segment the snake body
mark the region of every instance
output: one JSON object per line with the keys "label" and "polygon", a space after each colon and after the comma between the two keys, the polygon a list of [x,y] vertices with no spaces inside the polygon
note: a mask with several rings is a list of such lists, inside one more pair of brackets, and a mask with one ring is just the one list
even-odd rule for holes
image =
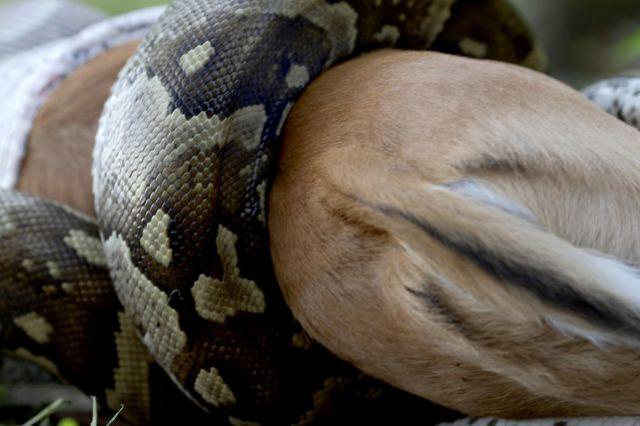
{"label": "snake body", "polygon": [[341,405],[356,405],[354,401],[373,401],[389,387],[363,375],[309,340],[284,303],[272,271],[267,228],[267,200],[278,152],[278,143],[287,114],[306,85],[316,76],[335,63],[376,48],[433,49],[518,63],[536,68],[544,67],[539,49],[514,11],[503,0],[219,0],[177,0],[170,6],[122,72],[105,107],[96,141],[93,169],[97,224],[59,205],[14,192],[0,193],[0,312],[3,350],[30,358],[52,369],[87,392],[99,395],[112,409],[125,402],[130,419],[142,423],[147,422],[154,392],[149,388],[151,366],[159,365],[183,393],[212,416],[236,424],[254,422],[281,424],[316,422]]}

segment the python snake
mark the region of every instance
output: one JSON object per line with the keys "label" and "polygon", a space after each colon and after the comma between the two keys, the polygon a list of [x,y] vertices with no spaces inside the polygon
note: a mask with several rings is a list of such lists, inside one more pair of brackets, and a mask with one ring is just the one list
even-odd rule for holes
{"label": "python snake", "polygon": [[[267,201],[278,152],[278,143],[285,120],[296,98],[313,78],[335,63],[376,48],[430,49],[512,62],[539,69],[544,68],[543,56],[520,18],[504,0],[178,0],[171,4],[121,73],[103,113],[94,151],[94,189],[97,223],[55,203],[11,191],[0,191],[0,330],[3,351],[37,361],[88,393],[95,394],[113,410],[123,403],[130,421],[148,424],[154,404],[154,375],[160,366],[183,393],[220,423],[308,424],[342,416],[356,405],[364,413],[379,403],[382,394],[398,394],[391,405],[400,413],[417,401],[357,371],[310,340],[291,315],[275,281],[268,249]],[[420,402],[418,410],[431,408]]]}

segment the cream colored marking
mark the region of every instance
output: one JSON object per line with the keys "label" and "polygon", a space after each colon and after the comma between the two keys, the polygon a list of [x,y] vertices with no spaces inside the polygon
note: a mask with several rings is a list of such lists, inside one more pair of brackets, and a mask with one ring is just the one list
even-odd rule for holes
{"label": "cream colored marking", "polygon": [[374,3],[376,7],[380,7],[382,4],[382,0],[375,0]]}
{"label": "cream colored marking", "polygon": [[488,50],[488,46],[484,43],[473,39],[469,37],[466,37],[459,42],[459,47],[462,52],[466,55],[471,56],[478,58],[482,58],[486,57]]}
{"label": "cream colored marking", "polygon": [[108,407],[113,410],[117,410],[124,403],[131,418],[148,421],[150,412],[149,365],[152,359],[144,346],[139,339],[134,325],[129,317],[123,312],[118,312],[119,327],[120,331],[115,333],[115,341],[118,359],[118,366],[113,370],[114,389],[106,389],[105,393]]}
{"label": "cream colored marking", "polygon": [[289,114],[294,105],[295,104],[291,102],[287,104],[283,110],[279,123],[276,130],[276,136],[280,136],[284,125],[285,124]]}
{"label": "cream colored marking", "polygon": [[206,42],[198,46],[181,56],[179,63],[184,72],[189,76],[203,68],[215,52],[215,50],[209,41]]}
{"label": "cream colored marking", "polygon": [[194,284],[191,291],[195,304],[196,310],[201,317],[210,320],[223,323],[226,317],[234,315],[239,311],[258,313],[264,312],[265,306],[264,295],[253,281],[242,278],[238,267],[238,259],[235,245],[238,237],[220,224],[216,241],[217,250],[223,267],[223,280],[214,279],[202,274]]}
{"label": "cream colored marking", "polygon": [[194,388],[202,397],[206,401],[217,407],[232,404],[236,402],[236,398],[231,390],[224,381],[215,367],[211,367],[208,371],[203,369],[198,374],[195,381]]}
{"label": "cream colored marking", "polygon": [[[204,149],[209,149],[215,146],[222,146],[229,141],[241,142],[249,150],[254,149],[260,143],[264,126],[267,120],[266,111],[264,105],[252,105],[237,110],[225,119],[221,120],[215,115],[209,118],[205,111],[189,119],[179,110],[175,110],[166,118],[165,123],[167,127],[162,133],[170,134],[177,140],[182,140],[191,145],[200,144]],[[167,156],[166,162],[171,163],[184,153],[189,145],[181,144]]]}
{"label": "cream colored marking", "polygon": [[[122,180],[115,182],[112,190],[121,197],[134,203],[142,198],[147,191],[149,183],[146,178],[150,168],[158,166],[156,158],[163,156],[149,156],[147,141],[141,136],[147,134],[148,130],[153,128],[158,139],[166,138],[170,130],[165,123],[170,103],[170,96],[157,76],[150,78],[142,72],[135,75],[127,90],[117,90],[118,84],[115,85],[112,94],[105,105],[101,124],[98,129],[94,151],[94,158],[99,159],[111,158],[115,169],[121,168],[128,159],[138,156],[147,160],[139,164],[139,173],[132,174],[125,184]],[[100,161],[95,161],[93,167],[93,192],[97,201],[103,198],[103,183],[110,180],[106,177],[109,173]],[[125,127],[121,123],[131,123]],[[136,121],[130,118],[137,117]]]}
{"label": "cream colored marking", "polygon": [[110,270],[114,279],[114,287],[126,311],[143,330],[143,341],[154,358],[164,367],[170,370],[175,356],[181,353],[187,342],[187,337],[180,327],[178,312],[168,305],[169,300],[168,296],[151,282],[132,262],[129,248],[120,236],[114,233],[105,241],[105,252],[110,265]]}
{"label": "cream colored marking", "polygon": [[48,323],[46,319],[35,312],[30,312],[28,313],[14,318],[14,323],[36,342],[41,344],[45,344],[49,342],[50,335],[53,331],[53,327]]}
{"label": "cream colored marking", "polygon": [[442,30],[445,24],[450,17],[451,13],[451,9],[456,0],[434,0],[428,10],[427,17],[421,22],[421,31],[425,34],[427,42],[430,44],[435,40]]}
{"label": "cream colored marking", "polygon": [[67,293],[71,293],[73,291],[74,285],[75,284],[68,283],[66,282],[61,284],[62,289]]}
{"label": "cream colored marking", "polygon": [[266,224],[266,180],[257,185],[256,189],[258,194],[259,200],[259,207],[260,211],[257,217],[263,224]]}
{"label": "cream colored marking", "polygon": [[[240,170],[239,173],[240,176],[246,176],[251,174],[255,172],[256,168],[258,168],[261,166],[255,164],[255,161],[253,161],[247,165]],[[266,163],[268,159],[268,155],[264,154],[260,157],[259,161],[263,163]]]}
{"label": "cream colored marking", "polygon": [[49,295],[55,294],[57,291],[57,287],[54,285],[46,285],[42,287],[42,288],[44,292],[45,293]]}
{"label": "cream colored marking", "polygon": [[57,263],[53,261],[47,261],[46,263],[49,273],[53,278],[58,279],[61,277],[61,271]]}
{"label": "cream colored marking", "polygon": [[35,355],[26,349],[24,348],[19,348],[12,352],[15,356],[36,364],[59,377],[61,376],[59,371],[56,365],[50,360],[44,357],[37,355]]}
{"label": "cream colored marking", "polygon": [[233,417],[230,416],[228,419],[230,424],[233,426],[260,426],[260,423],[248,421],[240,419]]}
{"label": "cream colored marking", "polygon": [[312,342],[310,338],[307,334],[306,332],[302,331],[298,333],[297,333],[292,336],[292,342],[293,346],[298,348],[307,350],[311,348],[312,344]]}
{"label": "cream colored marking", "polygon": [[403,22],[406,21],[406,15],[404,13],[400,13],[398,19]]}
{"label": "cream colored marking", "polygon": [[309,72],[306,66],[296,64],[292,64],[286,76],[285,81],[287,85],[290,89],[298,88],[302,88],[309,82],[310,78]]}
{"label": "cream colored marking", "polygon": [[0,222],[0,237],[7,237],[11,235],[15,232],[16,228],[14,224],[13,223],[8,221],[3,221],[5,222]]}
{"label": "cream colored marking", "polygon": [[[163,118],[167,115],[167,111],[171,101],[171,96],[157,75],[148,80],[143,74],[143,76],[141,92],[150,94],[150,97],[153,101],[153,106],[158,109],[148,112],[159,118]],[[133,92],[132,95],[136,96]]]}
{"label": "cream colored marking", "polygon": [[230,125],[233,125],[236,135],[232,135],[232,140],[241,141],[247,150],[255,149],[261,141],[263,129],[267,119],[266,111],[263,105],[253,105],[236,111],[228,118]]}
{"label": "cream colored marking", "polygon": [[[146,178],[152,170],[167,169],[176,170],[176,164],[184,164],[185,154],[200,151],[212,159],[216,154],[215,150],[229,142],[244,146],[250,150],[259,145],[267,118],[264,105],[254,105],[243,108],[223,119],[215,115],[210,117],[204,112],[198,115],[188,118],[178,109],[172,109],[170,105],[170,95],[156,76],[150,79],[142,72],[131,83],[127,91],[115,91],[105,107],[104,125],[99,126],[95,150],[96,158],[111,158],[111,166],[115,169],[122,167],[129,158],[141,156],[147,160],[140,164],[139,173],[132,174],[125,184],[118,180],[110,190],[134,204],[142,201],[148,191],[150,182]],[[173,140],[181,143],[168,143],[152,149],[163,151],[150,156],[147,140],[136,140],[136,143],[131,143],[133,135],[146,135],[149,129],[153,129],[156,140]],[[100,181],[107,181],[109,173],[99,167],[97,162],[93,173],[103,177],[94,179],[94,193],[99,200],[102,190]],[[203,193],[211,193],[214,183],[204,181],[203,186]],[[122,122],[129,122],[131,126],[121,126]],[[131,122],[130,117],[140,118]],[[209,202],[208,197],[200,202]],[[178,182],[168,177],[171,182]]]}
{"label": "cream colored marking", "polygon": [[159,263],[167,268],[172,259],[172,251],[169,238],[168,229],[170,221],[170,217],[162,209],[158,209],[155,215],[152,217],[143,230],[140,243],[144,250]]}
{"label": "cream colored marking", "polygon": [[253,164],[249,164],[241,169],[239,172],[239,176],[246,176],[250,174],[253,169]]}
{"label": "cream colored marking", "polygon": [[395,26],[391,25],[384,25],[373,37],[377,42],[382,43],[386,43],[392,46],[395,45],[400,37],[400,33],[399,29]]}
{"label": "cream colored marking", "polygon": [[74,250],[78,256],[85,260],[90,264],[96,266],[103,267],[107,266],[102,244],[99,238],[92,236],[81,230],[71,230],[68,235],[63,239],[66,245]]}
{"label": "cream colored marking", "polygon": [[33,260],[29,259],[24,259],[22,262],[22,267],[28,271],[33,271],[35,267],[35,263]]}

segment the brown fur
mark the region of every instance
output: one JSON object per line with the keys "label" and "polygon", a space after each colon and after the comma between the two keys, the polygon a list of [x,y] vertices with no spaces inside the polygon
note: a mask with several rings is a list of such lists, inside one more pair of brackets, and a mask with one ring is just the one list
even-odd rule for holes
{"label": "brown fur", "polygon": [[[514,417],[640,414],[640,352],[637,348],[637,307],[608,286],[623,262],[640,266],[640,133],[597,109],[575,91],[543,75],[513,66],[431,53],[382,51],[351,61],[326,72],[307,89],[287,122],[278,176],[270,197],[271,248],[277,276],[289,306],[311,335],[340,356],[389,383],[468,414]],[[531,217],[524,217],[466,196],[442,184],[470,180],[482,182],[500,197],[522,207]],[[613,268],[599,267],[604,254],[617,258]],[[503,270],[489,268],[484,260],[500,260]],[[568,291],[556,298],[553,291],[562,288]],[[539,282],[531,271],[544,273]],[[585,335],[601,341],[595,345]]]}
{"label": "brown fur", "polygon": [[34,122],[19,180],[18,189],[27,193],[40,196],[61,202],[94,217],[91,175],[92,151],[99,118],[106,100],[119,71],[136,49],[138,42],[134,41],[110,50],[98,56],[68,76],[50,96],[39,111]]}

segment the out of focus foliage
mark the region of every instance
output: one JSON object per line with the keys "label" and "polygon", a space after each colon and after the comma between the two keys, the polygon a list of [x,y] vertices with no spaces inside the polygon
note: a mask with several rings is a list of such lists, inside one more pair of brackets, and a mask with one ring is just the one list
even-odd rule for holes
{"label": "out of focus foliage", "polygon": [[640,0],[512,0],[521,10],[541,40],[550,58],[552,75],[577,87],[581,87],[597,79],[617,74],[640,70]]}
{"label": "out of focus foliage", "polygon": [[81,0],[79,1],[113,15],[121,14],[129,11],[147,7],[169,3],[169,0]]}

